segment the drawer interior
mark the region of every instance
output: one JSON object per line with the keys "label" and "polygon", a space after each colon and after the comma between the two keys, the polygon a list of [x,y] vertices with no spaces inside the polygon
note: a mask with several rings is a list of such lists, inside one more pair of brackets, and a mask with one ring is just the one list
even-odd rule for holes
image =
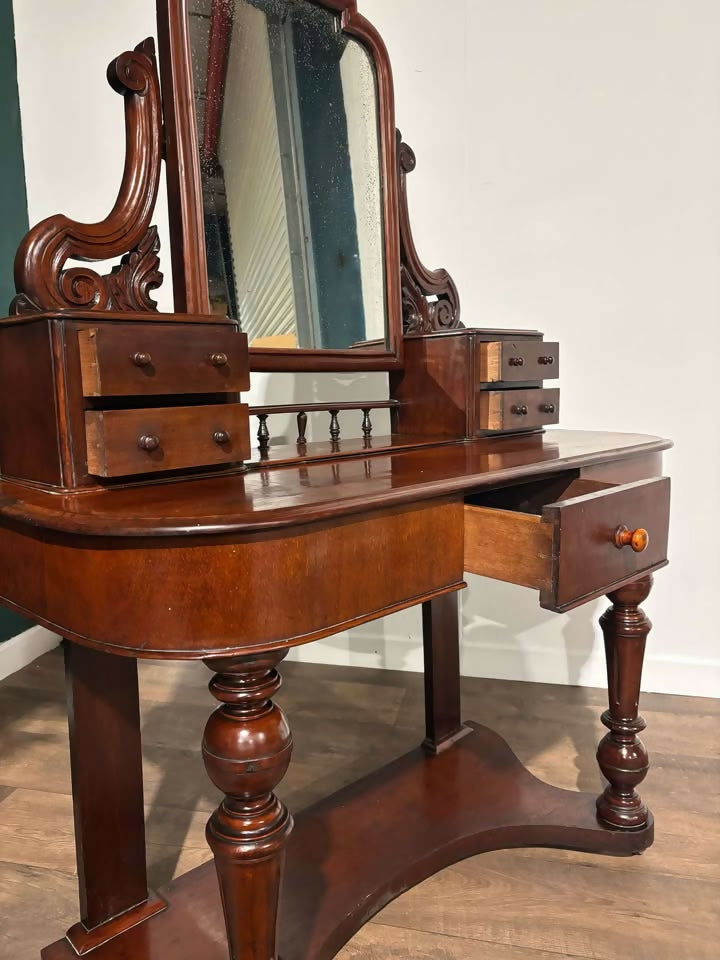
{"label": "drawer interior", "polygon": [[612,488],[616,484],[580,478],[577,471],[570,471],[529,482],[471,495],[464,500],[467,505],[536,516],[539,521],[543,509],[547,504],[565,500]]}
{"label": "drawer interior", "polygon": [[[484,491],[465,499],[465,571],[536,589],[543,607],[561,612],[635,579],[644,572],[658,569],[667,562],[670,480],[660,477],[622,484],[580,478],[573,471],[495,490]],[[633,530],[637,535],[636,547],[630,540],[618,541],[619,534],[630,535]]]}

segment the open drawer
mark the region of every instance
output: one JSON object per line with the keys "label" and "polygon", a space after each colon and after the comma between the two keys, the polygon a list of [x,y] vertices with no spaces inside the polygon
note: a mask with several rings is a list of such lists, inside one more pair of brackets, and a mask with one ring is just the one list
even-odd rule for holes
{"label": "open drawer", "polygon": [[[618,486],[584,479],[568,479],[566,489],[556,489],[563,477],[479,494],[465,504],[465,571],[537,589],[542,607],[560,612],[606,593],[667,564],[670,488],[669,478],[656,478]],[[554,502],[543,502],[543,495]]]}

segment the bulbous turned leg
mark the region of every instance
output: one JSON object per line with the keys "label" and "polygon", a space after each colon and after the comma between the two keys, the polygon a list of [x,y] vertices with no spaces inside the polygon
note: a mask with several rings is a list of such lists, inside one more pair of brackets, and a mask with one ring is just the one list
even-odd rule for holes
{"label": "bulbous turned leg", "polygon": [[286,654],[285,650],[250,656],[206,661],[206,666],[218,671],[210,683],[210,692],[222,704],[211,716],[206,727],[202,749],[205,765],[210,779],[227,796],[208,822],[206,836],[215,859],[226,923],[231,960],[277,960],[276,937],[279,891],[285,848],[293,823],[288,810],[272,792],[288,770],[292,749],[292,737],[283,712],[271,699],[280,687],[281,680],[276,668]]}
{"label": "bulbous turned leg", "polygon": [[617,827],[635,829],[644,827],[648,820],[648,810],[636,791],[636,787],[644,780],[649,766],[647,750],[638,735],[645,729],[645,721],[637,714],[646,639],[652,625],[639,606],[649,595],[653,581],[650,575],[607,595],[613,604],[600,619],[605,641],[609,694],[609,708],[601,718],[609,732],[600,743],[597,754],[598,764],[609,785],[597,801],[598,819]]}

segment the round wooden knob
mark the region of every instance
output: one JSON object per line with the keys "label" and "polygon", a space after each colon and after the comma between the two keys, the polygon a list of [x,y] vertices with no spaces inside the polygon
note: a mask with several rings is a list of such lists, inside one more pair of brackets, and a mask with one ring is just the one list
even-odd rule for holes
{"label": "round wooden knob", "polygon": [[212,354],[210,359],[212,364],[217,367],[221,367],[227,365],[228,361],[227,354],[220,352]]}
{"label": "round wooden knob", "polygon": [[516,357],[511,357],[508,362],[510,366],[520,367],[524,366],[525,361],[523,357],[520,356]]}
{"label": "round wooden knob", "polygon": [[145,352],[136,352],[132,358],[134,364],[139,367],[146,367],[152,364],[152,358],[150,354]]}
{"label": "round wooden knob", "polygon": [[230,437],[229,433],[223,430],[217,430],[213,435],[213,439],[218,445],[222,445],[226,444],[230,442]]}
{"label": "round wooden knob", "polygon": [[160,437],[153,435],[141,435],[138,440],[138,444],[139,448],[145,451],[150,452],[157,450],[160,445]]}
{"label": "round wooden knob", "polygon": [[514,405],[512,408],[512,412],[517,415],[522,416],[526,416],[528,413],[528,409],[527,405],[521,404],[523,405]]}
{"label": "round wooden knob", "polygon": [[649,532],[641,527],[633,531],[621,524],[617,529],[615,533],[615,544],[619,550],[626,546],[631,546],[634,552],[639,553],[644,552],[647,548],[649,544]]}

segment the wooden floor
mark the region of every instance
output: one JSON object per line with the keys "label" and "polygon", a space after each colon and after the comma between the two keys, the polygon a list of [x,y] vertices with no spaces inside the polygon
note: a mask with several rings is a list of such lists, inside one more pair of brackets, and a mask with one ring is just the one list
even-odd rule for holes
{"label": "wooden floor", "polygon": [[[656,844],[646,855],[626,860],[547,850],[497,852],[460,863],[404,895],[379,914],[341,953],[342,960],[542,960],[570,957],[603,960],[716,960],[720,954],[720,701],[646,694],[642,704],[652,768],[643,792],[656,816]],[[0,684],[0,959],[33,960],[77,918],[72,819],[61,654],[57,650]],[[284,800],[296,810],[415,746],[423,733],[421,676],[368,670],[286,664],[280,700],[290,717],[296,743],[293,764],[281,790]],[[212,703],[206,688],[209,672],[199,664],[141,664],[148,846],[152,886],[158,886],[208,858],[203,827],[218,798],[205,775],[199,751],[202,731]],[[464,681],[464,715],[499,730],[533,772],[558,786],[596,791],[601,786],[594,758],[604,691],[470,679]],[[382,844],[369,827],[368,842]]]}

